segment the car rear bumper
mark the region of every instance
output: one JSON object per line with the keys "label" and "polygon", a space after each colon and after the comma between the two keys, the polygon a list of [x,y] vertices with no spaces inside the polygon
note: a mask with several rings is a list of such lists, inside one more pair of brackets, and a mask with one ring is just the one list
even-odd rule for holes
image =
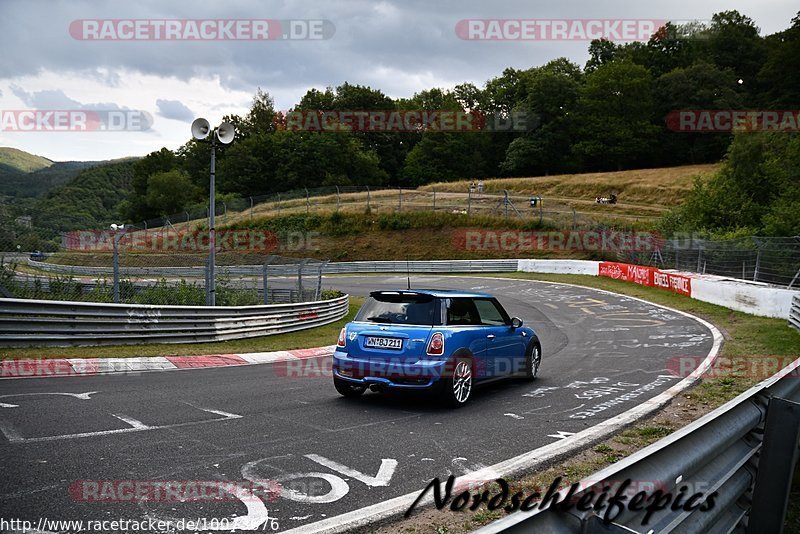
{"label": "car rear bumper", "polygon": [[438,386],[442,377],[446,370],[446,360],[428,359],[412,361],[365,359],[353,358],[343,352],[335,351],[333,355],[333,376],[354,385],[375,386],[381,389],[432,389]]}

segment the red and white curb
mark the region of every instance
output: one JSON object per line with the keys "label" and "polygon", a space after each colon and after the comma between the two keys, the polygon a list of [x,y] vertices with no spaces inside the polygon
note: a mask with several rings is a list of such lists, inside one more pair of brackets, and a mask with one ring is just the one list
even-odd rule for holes
{"label": "red and white curb", "polygon": [[128,374],[140,372],[213,368],[218,367],[263,364],[309,359],[331,355],[334,349],[333,345],[323,347],[282,351],[237,354],[227,354],[192,356],[143,357],[125,358],[46,359],[21,359],[0,361],[0,379],[71,376],[85,376],[124,373]]}

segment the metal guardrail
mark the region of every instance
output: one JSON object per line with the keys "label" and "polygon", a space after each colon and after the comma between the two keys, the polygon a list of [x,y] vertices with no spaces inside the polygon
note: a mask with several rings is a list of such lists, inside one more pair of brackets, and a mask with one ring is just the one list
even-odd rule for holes
{"label": "metal guardrail", "polygon": [[[513,272],[517,270],[518,259],[503,260],[451,260],[429,261],[379,261],[333,262],[322,265],[323,274],[346,273],[377,273],[400,272],[429,273],[469,272]],[[181,278],[202,278],[205,273],[205,266],[194,266],[190,267],[121,267],[120,272],[122,276]],[[28,260],[29,266],[46,272],[60,274],[69,274],[77,276],[109,277],[113,276],[113,269],[109,267],[92,267],[65,265]],[[247,276],[256,277],[263,276],[264,265],[240,265],[238,266],[217,266],[218,276]],[[310,264],[301,267],[301,264],[286,264],[282,265],[268,265],[268,276],[279,276],[296,275],[300,267],[306,272],[318,272],[320,265]]]}
{"label": "metal guardrail", "polygon": [[799,330],[800,330],[800,295],[795,295],[793,298],[791,307],[790,312],[789,321],[789,325]]}
{"label": "metal guardrail", "polygon": [[628,493],[624,511],[608,525],[602,521],[604,510],[579,512],[576,507],[569,511],[545,509],[511,514],[478,530],[478,534],[511,533],[552,533],[579,532],[583,534],[601,533],[698,532],[778,532],[782,524],[797,451],[800,414],[800,379],[797,369],[800,364],[800,358],[783,370],[698,420],[640,451],[582,480],[574,498],[579,499],[592,491],[599,496],[607,486],[615,487],[629,478],[637,487],[632,494],[648,486],[650,497],[656,489],[676,495],[682,486],[688,486],[688,497],[697,492],[707,495],[717,491],[714,508],[704,511],[698,508],[687,512],[681,507],[674,511],[670,505],[653,515],[647,524],[641,524],[646,510],[632,512],[627,506],[632,496]]}
{"label": "metal guardrail", "polygon": [[330,300],[290,304],[275,304],[262,306],[225,307],[132,305],[14,299],[0,299],[0,347],[51,346],[75,346],[155,343],[181,343],[222,341],[290,332],[332,323],[345,316],[349,309],[349,295]]}
{"label": "metal guardrail", "polygon": [[325,265],[322,272],[326,274],[341,273],[403,273],[407,272],[418,273],[493,272],[516,272],[518,268],[518,259],[501,259],[499,260],[441,260],[419,261],[374,261],[352,262],[332,262]]}

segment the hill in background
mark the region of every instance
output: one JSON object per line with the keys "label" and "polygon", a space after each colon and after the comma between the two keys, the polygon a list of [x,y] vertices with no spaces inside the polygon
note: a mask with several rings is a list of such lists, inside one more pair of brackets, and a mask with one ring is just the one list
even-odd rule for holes
{"label": "hill in background", "polygon": [[51,166],[54,162],[46,158],[25,152],[21,150],[9,147],[0,147],[0,168],[9,173],[29,173]]}

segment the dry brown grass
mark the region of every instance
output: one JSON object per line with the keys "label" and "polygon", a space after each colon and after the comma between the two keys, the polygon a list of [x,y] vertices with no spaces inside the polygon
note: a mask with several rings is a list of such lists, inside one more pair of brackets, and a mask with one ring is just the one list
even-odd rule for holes
{"label": "dry brown grass", "polygon": [[[504,189],[526,195],[535,194],[554,200],[568,200],[593,201],[594,197],[616,191],[621,201],[628,205],[640,204],[652,207],[670,207],[680,204],[685,193],[689,191],[696,176],[705,177],[719,170],[719,164],[704,164],[664,168],[644,169],[613,172],[546,176],[526,178],[505,178],[484,180],[486,192],[498,192]],[[462,192],[467,190],[470,180],[457,182],[439,183],[422,186],[422,190],[429,190]]]}

